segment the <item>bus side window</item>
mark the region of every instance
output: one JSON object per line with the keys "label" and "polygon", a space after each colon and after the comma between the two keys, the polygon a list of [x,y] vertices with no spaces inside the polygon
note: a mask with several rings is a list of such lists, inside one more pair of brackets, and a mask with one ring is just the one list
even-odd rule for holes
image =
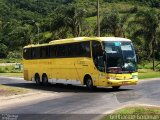
{"label": "bus side window", "polygon": [[71,57],[77,57],[78,54],[76,53],[78,53],[77,50],[78,52],[77,45],[78,47],[77,43],[72,43],[71,46]]}
{"label": "bus side window", "polygon": [[49,47],[48,46],[45,46],[41,47],[41,57],[42,59],[46,59],[49,58]]}
{"label": "bus side window", "polygon": [[26,59],[32,59],[32,49],[30,48],[25,48],[23,51],[23,58]]}
{"label": "bus side window", "polygon": [[76,46],[75,48],[75,43],[70,43],[72,44],[67,44],[67,56],[70,57],[75,57],[76,54],[75,51]]}
{"label": "bus side window", "polygon": [[36,50],[35,49],[36,53],[36,58],[39,59],[40,57],[40,47],[35,48]]}
{"label": "bus side window", "polygon": [[60,58],[67,58],[68,56],[68,47],[70,47],[66,44],[64,44],[56,46],[58,47],[57,50],[57,57]]}
{"label": "bus side window", "polygon": [[70,57],[69,48],[70,50],[71,44],[64,44],[63,49],[63,57],[66,58]]}
{"label": "bus side window", "polygon": [[23,51],[23,58],[25,59],[29,59],[29,49],[28,48],[24,48]]}
{"label": "bus side window", "polygon": [[86,41],[88,42],[84,42],[78,43],[78,47],[77,45],[78,49],[78,52],[77,50],[79,57],[91,57],[90,46],[90,41]]}
{"label": "bus side window", "polygon": [[30,48],[28,48],[28,59],[32,59],[32,49]]}
{"label": "bus side window", "polygon": [[41,47],[41,59],[43,59],[45,55],[45,48],[43,47]]}
{"label": "bus side window", "polygon": [[35,48],[32,48],[31,51],[31,58],[34,59],[35,59],[35,53],[36,55],[35,50]]}
{"label": "bus side window", "polygon": [[40,48],[38,47],[34,47],[33,49],[32,47],[31,56],[32,54],[31,58],[34,59],[39,59],[40,57]]}
{"label": "bus side window", "polygon": [[50,51],[50,56],[51,58],[55,58],[56,56],[57,50],[57,46],[56,45],[52,45],[51,47],[50,45],[50,49],[49,53]]}
{"label": "bus side window", "polygon": [[80,46],[79,43],[74,43],[74,57],[80,57],[80,51],[79,53],[80,49],[79,51]]}
{"label": "bus side window", "polygon": [[50,57],[49,50],[49,46],[47,46],[45,47],[46,51],[46,55],[45,58],[49,58]]}
{"label": "bus side window", "polygon": [[88,42],[84,42],[84,44],[82,44],[82,48],[84,49],[85,53],[84,57],[85,56],[86,57],[91,57],[90,45],[90,41],[86,41]]}
{"label": "bus side window", "polygon": [[100,42],[96,41],[92,41],[92,54],[94,63],[97,69],[103,72],[104,70],[104,64],[102,64],[103,60],[103,52],[102,47]]}

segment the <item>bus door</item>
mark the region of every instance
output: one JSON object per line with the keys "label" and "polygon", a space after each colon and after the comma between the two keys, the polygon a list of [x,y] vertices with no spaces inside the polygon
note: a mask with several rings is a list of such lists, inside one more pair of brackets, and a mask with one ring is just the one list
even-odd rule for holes
{"label": "bus door", "polygon": [[99,80],[95,82],[100,86],[104,86],[102,85],[106,84],[105,72],[104,59],[102,47],[101,42],[97,41],[92,41],[92,56],[94,64],[94,68],[95,72],[94,70],[96,80]]}

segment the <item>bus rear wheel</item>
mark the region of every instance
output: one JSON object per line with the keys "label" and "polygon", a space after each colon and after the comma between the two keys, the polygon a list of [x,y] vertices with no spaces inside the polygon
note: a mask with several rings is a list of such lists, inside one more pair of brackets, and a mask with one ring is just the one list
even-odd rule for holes
{"label": "bus rear wheel", "polygon": [[46,74],[45,74],[43,75],[42,76],[42,85],[44,86],[48,86],[48,78]]}
{"label": "bus rear wheel", "polygon": [[37,85],[41,85],[40,78],[39,74],[35,74],[35,81]]}
{"label": "bus rear wheel", "polygon": [[112,86],[113,91],[114,90],[117,90],[121,87],[119,86]]}

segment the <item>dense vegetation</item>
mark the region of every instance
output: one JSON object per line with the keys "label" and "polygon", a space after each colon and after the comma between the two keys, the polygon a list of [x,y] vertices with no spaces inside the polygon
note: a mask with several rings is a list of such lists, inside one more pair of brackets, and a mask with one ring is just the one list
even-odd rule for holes
{"label": "dense vegetation", "polygon": [[[0,58],[20,58],[21,56],[23,46],[28,44],[39,43],[44,43],[56,39],[80,36],[97,36],[96,17],[96,0],[0,0]],[[152,58],[160,59],[160,9],[160,0],[100,0],[100,7],[101,29],[101,36],[113,36],[126,37],[132,39],[136,47],[136,49],[141,61],[148,60]]]}

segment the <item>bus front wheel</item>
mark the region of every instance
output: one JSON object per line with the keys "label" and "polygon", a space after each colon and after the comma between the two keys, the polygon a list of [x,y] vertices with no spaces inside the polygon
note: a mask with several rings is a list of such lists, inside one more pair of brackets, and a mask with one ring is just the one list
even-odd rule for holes
{"label": "bus front wheel", "polygon": [[42,82],[43,86],[47,86],[48,84],[48,78],[46,74],[42,75]]}
{"label": "bus front wheel", "polygon": [[86,81],[86,87],[90,90],[92,90],[96,87],[92,85],[94,84],[93,83],[91,78],[87,78]]}

